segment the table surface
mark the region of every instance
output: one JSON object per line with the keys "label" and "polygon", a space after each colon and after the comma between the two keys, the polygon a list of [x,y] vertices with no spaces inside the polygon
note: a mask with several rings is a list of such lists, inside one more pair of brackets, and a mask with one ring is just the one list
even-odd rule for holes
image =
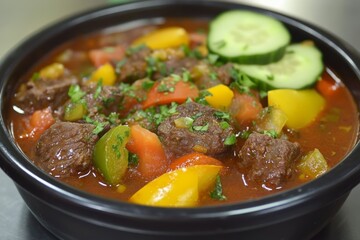
{"label": "table surface", "polygon": [[[72,14],[116,1],[94,0],[54,0],[50,1],[46,0],[18,1],[8,0],[0,0],[0,59],[8,51],[27,36],[47,25]],[[360,0],[278,0],[237,0],[240,2],[267,8],[307,21],[333,33],[341,38],[360,51]],[[28,210],[11,180],[4,172],[0,170],[0,240],[52,240],[56,239],[46,229],[41,226]],[[333,240],[353,240],[360,239],[360,185],[354,189],[341,209],[334,218],[314,239]]]}

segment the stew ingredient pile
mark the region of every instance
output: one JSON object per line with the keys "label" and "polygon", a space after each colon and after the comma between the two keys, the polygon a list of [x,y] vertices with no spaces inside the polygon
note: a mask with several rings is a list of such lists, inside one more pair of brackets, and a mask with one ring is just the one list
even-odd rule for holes
{"label": "stew ingredient pile", "polygon": [[151,24],[120,32],[99,33],[77,39],[60,47],[39,63],[27,80],[23,81],[14,95],[10,121],[16,140],[22,149],[36,165],[53,176],[75,187],[104,196],[140,204],[170,207],[189,207],[255,199],[302,184],[322,175],[339,162],[354,144],[358,127],[356,107],[349,92],[332,71],[324,66],[322,54],[315,44],[309,40],[293,43],[289,32],[281,22],[268,16],[249,11],[233,10],[221,14],[209,23],[194,20],[170,19],[159,25]]}

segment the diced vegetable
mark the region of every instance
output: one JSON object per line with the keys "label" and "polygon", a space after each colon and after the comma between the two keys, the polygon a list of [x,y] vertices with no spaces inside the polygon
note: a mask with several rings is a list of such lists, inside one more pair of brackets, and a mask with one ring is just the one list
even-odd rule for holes
{"label": "diced vegetable", "polygon": [[191,128],[194,121],[194,119],[190,117],[181,117],[174,120],[175,127],[176,126],[178,128]]}
{"label": "diced vegetable", "polygon": [[223,190],[221,180],[219,174],[216,178],[214,190],[210,192],[210,196],[211,198],[216,200],[223,201],[227,199],[225,195],[223,194]]}
{"label": "diced vegetable", "polygon": [[175,169],[187,167],[197,165],[210,165],[223,166],[222,162],[216,159],[198,152],[194,152],[183,156],[174,160],[170,165],[169,167],[171,170],[175,170]]}
{"label": "diced vegetable", "polygon": [[122,60],[125,56],[125,47],[121,45],[113,47],[107,47],[99,49],[94,49],[89,51],[89,57],[95,67],[99,67],[103,65],[112,61],[118,61]]}
{"label": "diced vegetable", "polygon": [[205,97],[205,100],[213,107],[220,110],[224,110],[228,109],[231,103],[234,96],[234,94],[232,90],[227,86],[223,84],[220,84],[215,86],[208,89],[206,90],[212,95]]}
{"label": "diced vegetable", "polygon": [[37,140],[45,130],[49,128],[51,125],[55,123],[55,120],[53,116],[52,117],[52,112],[50,107],[44,109],[35,111],[30,117],[29,122],[26,127],[25,131],[22,135],[21,137],[24,138],[32,138],[33,140]]}
{"label": "diced vegetable", "polygon": [[234,98],[230,107],[230,112],[233,117],[237,122],[237,123],[241,125],[246,123],[250,123],[252,121],[256,119],[262,110],[262,106],[257,97],[251,94],[244,93],[240,93],[236,91],[235,90]]}
{"label": "diced vegetable", "polygon": [[330,97],[334,95],[338,90],[339,89],[339,85],[334,80],[329,77],[324,77],[317,81],[316,88],[319,93],[323,96],[326,97]]}
{"label": "diced vegetable", "polygon": [[102,84],[105,86],[110,86],[114,85],[116,80],[116,76],[114,68],[111,64],[107,63],[106,63],[93,72],[88,82],[93,83],[97,83],[102,80]]}
{"label": "diced vegetable", "polygon": [[268,92],[268,106],[274,106],[282,110],[286,115],[288,119],[286,124],[289,128],[298,129],[302,128],[308,125],[315,120],[318,115],[323,109],[325,106],[325,101],[323,97],[313,89],[301,90],[281,89],[276,90],[272,90]]}
{"label": "diced vegetable", "polygon": [[279,60],[284,54],[285,48],[290,42],[290,35],[288,31],[280,21],[265,15],[259,13],[243,10],[231,10],[223,13],[216,17],[210,24],[208,40],[208,46],[211,52],[213,52],[226,59],[245,64],[267,64]]}
{"label": "diced vegetable", "polygon": [[44,79],[48,79],[52,80],[57,79],[62,76],[63,76],[64,72],[65,69],[63,64],[57,63],[53,63],[41,69],[39,73],[40,77]]}
{"label": "diced vegetable", "polygon": [[302,158],[298,166],[298,168],[301,173],[299,178],[304,179],[308,178],[313,179],[318,177],[328,171],[329,168],[327,162],[321,153],[316,147],[314,150],[309,152],[307,155]]}
{"label": "diced vegetable", "polygon": [[195,99],[199,94],[198,88],[192,83],[183,81],[182,80],[176,81],[170,77],[166,79],[161,81],[157,81],[153,86],[148,93],[146,100],[142,103],[142,107],[145,109],[152,106],[170,104],[171,102],[175,102],[180,104],[185,102],[188,98]]}
{"label": "diced vegetable", "polygon": [[74,121],[82,119],[86,114],[87,112],[87,110],[83,103],[77,102],[79,103],[71,103],[65,108],[64,119],[64,120],[69,121]]}
{"label": "diced vegetable", "polygon": [[261,114],[260,113],[260,117],[256,122],[256,130],[259,132],[270,131],[274,131],[278,135],[280,134],[288,119],[285,113],[280,109],[276,107],[272,106],[265,108]]}
{"label": "diced vegetable", "polygon": [[149,48],[153,49],[157,49],[177,47],[181,45],[188,45],[189,43],[189,38],[188,34],[185,29],[184,29],[180,27],[166,27],[168,28],[164,28],[156,30],[135,40],[133,44],[136,45],[144,44],[148,46]]}
{"label": "diced vegetable", "polygon": [[198,165],[185,168],[181,168],[164,174],[150,182],[134,194],[129,200],[131,202],[146,205],[168,207],[192,207],[198,205],[199,196],[201,193],[209,189],[214,183],[218,174],[222,167],[221,166],[205,165]]}
{"label": "diced vegetable", "polygon": [[286,54],[277,62],[266,65],[238,65],[237,68],[244,73],[256,81],[259,81],[266,84],[271,88],[280,89],[284,88],[291,89],[301,89],[314,85],[323,71],[324,67],[323,65],[321,52],[312,44],[292,44],[286,48]]}
{"label": "diced vegetable", "polygon": [[122,178],[126,171],[128,166],[128,151],[125,147],[129,139],[130,133],[130,128],[127,126],[120,125],[116,127],[111,129],[106,134],[102,136],[95,146],[93,156],[93,161],[94,165],[101,173],[107,182],[108,182],[112,185],[116,185],[121,182]]}
{"label": "diced vegetable", "polygon": [[151,180],[160,175],[164,173],[169,165],[162,145],[157,135],[144,128],[139,125],[134,125],[130,127],[130,139],[126,146],[129,151],[137,155],[139,159],[137,169],[143,178],[147,180]]}

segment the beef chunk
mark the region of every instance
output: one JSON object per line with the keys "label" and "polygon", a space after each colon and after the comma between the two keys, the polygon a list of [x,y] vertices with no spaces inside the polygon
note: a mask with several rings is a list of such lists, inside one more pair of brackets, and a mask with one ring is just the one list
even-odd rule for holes
{"label": "beef chunk", "polygon": [[26,113],[32,113],[37,110],[45,108],[49,106],[53,109],[57,108],[64,104],[68,97],[68,92],[69,86],[78,82],[77,78],[76,78],[68,73],[65,73],[61,78],[57,79],[38,79],[29,81],[21,87],[19,92],[16,95],[17,105]]}
{"label": "beef chunk", "polygon": [[76,175],[89,169],[91,164],[93,149],[98,137],[92,133],[95,126],[90,124],[85,124],[66,122],[57,122],[50,127],[50,128],[46,130],[40,138],[37,144],[35,153],[37,162],[39,162],[42,169],[55,176],[63,176]]}
{"label": "beef chunk", "polygon": [[221,82],[222,83],[226,85],[229,85],[231,81],[231,69],[233,68],[233,64],[229,63],[226,64],[219,67],[215,67],[215,69],[214,70],[217,76],[217,77]]}
{"label": "beef chunk", "polygon": [[133,81],[144,78],[147,76],[147,66],[148,68],[147,60],[151,53],[150,49],[146,47],[132,53],[125,59],[124,64],[120,69],[118,80],[120,82],[129,81]]}
{"label": "beef chunk", "polygon": [[[222,121],[215,117],[214,114],[218,110],[193,102],[189,102],[177,107],[177,113],[164,120],[158,127],[158,134],[164,145],[167,155],[171,159],[196,151],[202,151],[208,155],[215,155],[224,152],[227,148],[223,141],[233,133],[233,127],[231,126],[225,129],[221,128],[219,123]],[[177,119],[187,117],[194,119],[192,126],[188,128],[181,128],[176,126],[174,121]],[[199,126],[205,126],[202,128]]]}
{"label": "beef chunk", "polygon": [[239,155],[242,160],[237,163],[240,167],[249,169],[247,176],[249,180],[261,183],[269,184],[269,186],[280,186],[283,181],[289,178],[292,174],[294,164],[300,153],[300,145],[297,143],[293,143],[286,140],[278,139],[274,139],[266,135],[253,132],[248,138],[240,151]]}
{"label": "beef chunk", "polygon": [[84,97],[88,112],[88,117],[92,118],[98,115],[108,115],[112,112],[118,112],[119,110],[123,95],[118,87],[110,86],[102,86],[101,89],[96,87],[95,85],[91,85],[91,86],[84,89],[87,94]]}

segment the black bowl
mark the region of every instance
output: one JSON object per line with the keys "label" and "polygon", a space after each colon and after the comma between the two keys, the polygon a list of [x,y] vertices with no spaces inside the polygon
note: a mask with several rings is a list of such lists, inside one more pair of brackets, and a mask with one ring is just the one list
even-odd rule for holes
{"label": "black bowl", "polygon": [[5,121],[7,106],[18,80],[34,65],[34,59],[38,59],[62,43],[76,36],[133,20],[166,17],[209,18],[229,9],[248,9],[270,15],[282,21],[290,31],[295,42],[311,38],[323,53],[325,62],[343,80],[352,93],[356,103],[360,106],[360,59],[354,50],[330,34],[314,26],[284,15],[266,10],[234,3],[217,1],[167,0],[154,0],[109,7],[85,13],[68,19],[52,26],[31,37],[16,48],[4,59],[0,67],[0,90],[1,112],[0,143],[1,167],[14,181],[18,190],[29,208],[39,222],[59,238],[66,239],[159,239],[203,238],[208,239],[308,239],[315,235],[334,215],[342,205],[352,188],[360,182],[359,144],[333,169],[323,176],[303,186],[258,200],[212,207],[205,207],[190,209],[175,209],[148,207],[109,200],[77,190],[58,181],[40,170],[19,150]]}

